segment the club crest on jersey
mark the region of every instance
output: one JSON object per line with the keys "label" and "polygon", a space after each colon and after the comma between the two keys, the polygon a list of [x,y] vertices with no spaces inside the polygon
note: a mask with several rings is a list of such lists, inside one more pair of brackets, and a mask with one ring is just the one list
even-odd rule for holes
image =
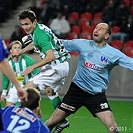
{"label": "club crest on jersey", "polygon": [[101,56],[101,61],[103,64],[107,64],[108,62],[108,58],[103,56]]}

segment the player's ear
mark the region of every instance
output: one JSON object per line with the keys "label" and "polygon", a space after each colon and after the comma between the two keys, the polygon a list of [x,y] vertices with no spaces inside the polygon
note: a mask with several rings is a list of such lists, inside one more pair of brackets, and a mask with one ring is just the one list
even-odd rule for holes
{"label": "player's ear", "polygon": [[109,33],[106,33],[105,36],[105,40],[106,40],[110,37]]}

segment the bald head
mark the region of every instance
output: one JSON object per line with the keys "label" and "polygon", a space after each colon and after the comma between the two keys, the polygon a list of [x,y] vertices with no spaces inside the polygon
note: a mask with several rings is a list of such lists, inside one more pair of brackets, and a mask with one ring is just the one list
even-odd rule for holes
{"label": "bald head", "polygon": [[107,32],[110,36],[111,34],[111,27],[106,23],[100,23],[95,26],[100,26],[107,29]]}

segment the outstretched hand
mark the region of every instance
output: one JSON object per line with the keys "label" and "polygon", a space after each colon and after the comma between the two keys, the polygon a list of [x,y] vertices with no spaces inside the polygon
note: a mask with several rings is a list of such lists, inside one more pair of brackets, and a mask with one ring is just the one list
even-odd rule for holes
{"label": "outstretched hand", "polygon": [[17,51],[17,52],[10,53],[10,58],[13,58],[20,55],[21,53],[21,51]]}
{"label": "outstretched hand", "polygon": [[19,89],[18,91],[18,95],[22,102],[25,101],[27,101],[28,95],[27,91],[26,91],[23,89]]}
{"label": "outstretched hand", "polygon": [[34,67],[32,66],[27,67],[26,70],[21,74],[24,76],[29,74],[30,73],[34,70]]}

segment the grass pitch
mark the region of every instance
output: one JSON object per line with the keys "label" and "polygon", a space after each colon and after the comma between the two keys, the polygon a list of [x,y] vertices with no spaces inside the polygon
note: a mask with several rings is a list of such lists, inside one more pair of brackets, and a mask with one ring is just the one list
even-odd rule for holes
{"label": "grass pitch", "polygon": [[[66,129],[63,130],[63,133],[108,133],[107,129],[106,128],[101,122],[98,118],[94,118],[88,111],[85,107],[80,108],[75,114],[69,116],[68,119],[70,123],[70,127]],[[109,103],[113,112],[115,119],[119,127],[121,133],[133,133],[133,102],[117,101],[109,101]],[[53,109],[52,107],[49,99],[42,99],[41,103],[41,107],[43,114],[43,121],[45,121],[49,118],[53,111]]]}
{"label": "grass pitch", "polygon": [[[68,119],[70,123],[70,127],[61,131],[64,133],[108,133],[107,129],[106,128],[101,122],[98,118],[94,118],[87,110],[86,108],[82,107],[82,108],[78,110],[75,114],[69,116]],[[120,133],[133,133],[133,102],[117,101],[109,101],[109,103],[113,112],[115,119],[119,127],[120,131]],[[41,103],[41,109],[43,113],[43,120],[44,122],[49,118],[53,111],[54,111],[52,107],[49,99],[47,98],[42,98]],[[4,107],[5,103],[2,103],[2,107]]]}

